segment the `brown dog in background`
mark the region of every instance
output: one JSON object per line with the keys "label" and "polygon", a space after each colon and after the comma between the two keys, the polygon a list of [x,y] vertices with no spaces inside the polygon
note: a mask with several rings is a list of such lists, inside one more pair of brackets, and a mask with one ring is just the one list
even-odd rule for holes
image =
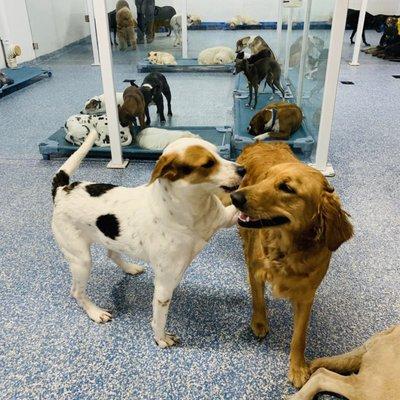
{"label": "brown dog in background", "polygon": [[345,354],[313,360],[310,366],[311,371],[316,371],[298,393],[287,398],[287,400],[312,400],[318,392],[330,392],[344,396],[350,400],[398,400],[400,391],[400,324],[375,335],[361,346]]}
{"label": "brown dog in background", "polygon": [[128,46],[131,46],[132,50],[136,50],[136,41],[135,28],[137,27],[137,23],[133,16],[128,3],[124,0],[118,0],[116,7],[116,15],[117,31],[117,35],[119,43],[119,50],[123,51],[127,50]]}
{"label": "brown dog in background", "polygon": [[338,197],[326,179],[319,171],[308,166],[297,160],[287,144],[281,143],[268,143],[258,142],[245,148],[237,161],[247,171],[239,190],[231,194],[232,203],[241,211],[238,221],[249,275],[253,305],[253,312],[251,327],[256,337],[264,337],[269,329],[267,320],[264,293],[265,282],[269,282],[275,297],[288,299],[292,303],[294,312],[294,330],[291,343],[289,375],[290,381],[297,387],[301,387],[308,380],[310,373],[304,355],[308,324],[315,293],[327,271],[332,253],[353,236],[353,228],[348,219],[348,214],[342,209]]}
{"label": "brown dog in background", "polygon": [[301,109],[295,104],[283,102],[278,102],[274,103],[271,103],[254,115],[251,120],[247,131],[252,135],[254,135],[256,140],[263,140],[267,138],[282,139],[289,139],[290,136],[300,128],[302,122],[303,116]]}
{"label": "brown dog in background", "polygon": [[138,117],[141,129],[146,129],[145,118],[145,110],[146,108],[144,96],[140,90],[137,86],[130,86],[124,90],[123,95],[123,103],[120,107],[118,104],[119,119],[122,127],[131,126],[133,122],[136,125],[136,117]]}

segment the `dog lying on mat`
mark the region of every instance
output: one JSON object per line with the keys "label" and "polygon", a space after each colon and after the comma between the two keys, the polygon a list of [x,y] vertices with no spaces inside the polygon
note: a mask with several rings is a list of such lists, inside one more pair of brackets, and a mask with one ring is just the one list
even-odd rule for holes
{"label": "dog lying on mat", "polygon": [[255,136],[254,140],[263,140],[267,138],[280,139],[289,139],[290,136],[300,128],[302,122],[303,116],[301,109],[295,104],[283,102],[278,102],[276,103],[271,103],[254,115],[251,120],[248,129],[250,134]]}
{"label": "dog lying on mat", "polygon": [[353,228],[348,218],[348,214],[342,209],[339,199],[325,177],[319,171],[300,162],[285,143],[268,143],[258,142],[245,148],[237,160],[246,170],[246,174],[239,190],[231,194],[232,203],[241,211],[238,221],[248,271],[253,303],[253,314],[250,326],[257,337],[263,337],[269,332],[264,295],[265,282],[271,284],[273,297],[285,298],[292,302],[294,314],[294,329],[291,343],[289,379],[296,387],[301,387],[308,380],[310,373],[304,355],[306,343],[306,334],[315,293],[327,271],[332,253],[353,236]]}
{"label": "dog lying on mat", "polygon": [[[101,116],[80,114],[78,115],[74,115],[68,118],[64,126],[64,128],[66,133],[65,140],[72,144],[79,146],[82,145],[91,130],[96,130],[98,134],[98,138],[94,142],[95,146],[104,147],[110,146],[110,142],[108,126],[108,119],[106,115],[99,115]],[[132,142],[132,135],[128,126],[124,128],[120,128],[120,134],[121,146],[129,146]]]}
{"label": "dog lying on mat", "polygon": [[[106,112],[106,107],[104,98],[104,94],[100,94],[102,95],[92,97],[86,101],[84,107],[80,112],[82,114],[96,115],[97,114],[105,114]],[[116,92],[116,98],[117,104],[121,106],[123,103],[123,92]]]}
{"label": "dog lying on mat", "polygon": [[232,63],[235,59],[235,54],[233,50],[228,47],[224,46],[215,46],[217,47],[208,48],[201,51],[198,56],[198,63],[201,65],[216,65],[227,64]]}
{"label": "dog lying on mat", "polygon": [[177,65],[177,63],[175,57],[171,54],[170,53],[157,51],[158,52],[152,51],[148,53],[148,58],[147,56],[148,61],[152,64],[163,65]]}
{"label": "dog lying on mat", "polygon": [[91,266],[90,246],[94,243],[103,245],[108,251],[108,255],[124,272],[134,275],[144,271],[141,266],[123,261],[121,253],[152,263],[154,275],[153,319],[151,323],[157,345],[163,348],[174,345],[178,339],[175,335],[165,332],[165,326],[173,292],[193,259],[202,249],[217,230],[234,225],[237,220],[237,211],[234,206],[224,207],[216,195],[237,189],[246,170],[236,163],[222,159],[218,154],[214,145],[198,138],[179,139],[168,146],[156,164],[148,184],[134,188],[119,187],[111,184],[99,184],[88,182],[70,182],[70,178],[92,147],[97,138],[97,131],[91,130],[85,142],[62,166],[54,177],[52,193],[54,201],[52,227],[55,238],[70,266],[72,277],[72,295],[92,320],[99,323],[110,321],[111,312],[99,307],[90,300],[86,293]]}
{"label": "dog lying on mat", "polygon": [[302,389],[293,396],[289,396],[286,400],[312,400],[318,392],[329,392],[344,396],[349,400],[398,400],[400,392],[400,324],[375,335],[366,342],[362,346],[342,355],[317,359],[312,362],[310,367],[311,371],[316,371]]}

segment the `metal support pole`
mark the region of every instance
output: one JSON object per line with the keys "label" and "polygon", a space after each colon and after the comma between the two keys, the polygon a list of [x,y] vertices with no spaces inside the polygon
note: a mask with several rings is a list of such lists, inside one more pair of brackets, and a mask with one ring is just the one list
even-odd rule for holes
{"label": "metal support pole", "polygon": [[349,64],[352,66],[359,66],[359,57],[361,45],[362,35],[364,24],[367,6],[368,0],[362,0],[358,22],[357,28],[356,39],[353,54],[352,60]]}
{"label": "metal support pole", "polygon": [[188,56],[188,44],[187,23],[187,0],[182,0],[182,13],[181,11],[182,19],[182,58],[187,58]]}
{"label": "metal support pole", "polygon": [[122,160],[122,152],[120,140],[120,134],[118,112],[113,76],[113,71],[111,47],[110,43],[108,17],[106,6],[106,0],[93,0],[94,12],[99,45],[100,64],[108,122],[111,150],[111,160],[107,166],[109,168],[125,168],[129,161]]}
{"label": "metal support pole", "polygon": [[301,57],[299,69],[299,74],[297,90],[297,106],[301,106],[303,91],[303,86],[305,71],[305,66],[307,59],[308,41],[309,35],[310,21],[312,2],[312,0],[305,0],[305,13],[303,34],[301,50]]}
{"label": "metal support pole", "polygon": [[285,52],[284,69],[284,78],[285,84],[287,81],[289,66],[290,52],[291,40],[292,30],[293,12],[293,8],[289,8],[287,27],[286,40]]}
{"label": "metal support pole", "polygon": [[277,28],[277,57],[279,61],[281,57],[282,47],[282,35],[283,15],[283,0],[278,0],[278,9]]}
{"label": "metal support pole", "polygon": [[341,59],[342,48],[345,30],[345,25],[347,14],[348,0],[336,0],[333,18],[326,72],[324,93],[321,111],[321,115],[318,139],[316,153],[316,158],[315,167],[319,170],[326,171],[327,167],[328,154],[335,104],[337,85],[339,76]]}
{"label": "metal support pole", "polygon": [[87,14],[88,12],[91,38],[92,49],[93,53],[93,57],[94,61],[93,60],[92,66],[100,66],[99,53],[97,37],[96,29],[94,12],[93,7],[93,0],[86,0]]}
{"label": "metal support pole", "polygon": [[10,41],[10,29],[7,18],[7,13],[5,5],[5,2],[1,1],[0,2],[0,26],[2,27],[2,31],[0,31],[0,35],[3,43],[4,49],[5,54],[4,55],[5,59],[4,60],[5,65],[8,67],[7,59],[8,51],[9,53]]}

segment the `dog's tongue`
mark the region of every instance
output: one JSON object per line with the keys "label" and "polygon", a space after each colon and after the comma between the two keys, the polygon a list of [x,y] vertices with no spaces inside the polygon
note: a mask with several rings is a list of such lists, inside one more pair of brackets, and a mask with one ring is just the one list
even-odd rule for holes
{"label": "dog's tongue", "polygon": [[240,220],[246,222],[255,221],[257,221],[251,218],[246,214],[242,212],[239,214],[239,218]]}

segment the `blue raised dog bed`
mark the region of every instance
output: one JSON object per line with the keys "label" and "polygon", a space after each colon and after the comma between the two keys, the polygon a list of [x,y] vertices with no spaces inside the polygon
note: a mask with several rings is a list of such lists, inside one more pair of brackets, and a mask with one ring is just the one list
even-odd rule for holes
{"label": "blue raised dog bed", "polygon": [[15,69],[6,68],[2,70],[6,75],[9,78],[14,80],[14,84],[6,85],[0,88],[0,97],[2,97],[13,92],[31,84],[34,83],[44,77],[51,77],[52,75],[51,71],[42,69],[37,67],[27,66],[21,66]]}
{"label": "blue raised dog bed", "polygon": [[[254,143],[254,137],[247,132],[247,128],[251,119],[254,114],[266,106],[267,104],[281,100],[280,96],[275,96],[275,98],[271,100],[271,94],[261,93],[258,97],[258,103],[255,111],[244,106],[248,101],[248,96],[244,96],[239,94],[234,94],[234,127],[232,141],[232,153],[237,156],[240,152],[247,144]],[[301,159],[308,162],[314,147],[315,141],[303,123],[300,129],[296,132],[287,140],[282,140],[290,145],[294,152],[298,154]],[[264,141],[277,141],[277,139],[267,139]]]}
{"label": "blue raised dog bed", "polygon": [[234,64],[212,65],[202,65],[198,64],[197,58],[190,58],[186,59],[177,59],[177,65],[165,65],[151,64],[147,59],[137,62],[137,70],[139,73],[146,72],[212,72],[219,72],[232,73],[234,69]]}
{"label": "blue raised dog bed", "polygon": [[[232,140],[232,128],[227,126],[221,127],[189,126],[178,127],[165,127],[165,129],[180,130],[189,131],[200,136],[204,139],[216,145],[221,156],[227,159],[231,159],[231,149],[230,145]],[[70,156],[78,147],[70,143],[65,140],[65,132],[64,127],[60,129],[43,142],[39,144],[39,151],[45,160],[49,160],[51,156],[60,157]],[[162,151],[144,149],[134,144],[128,146],[122,147],[123,157],[131,159],[158,159]],[[88,157],[97,158],[111,158],[110,147],[95,147],[89,152]]]}

